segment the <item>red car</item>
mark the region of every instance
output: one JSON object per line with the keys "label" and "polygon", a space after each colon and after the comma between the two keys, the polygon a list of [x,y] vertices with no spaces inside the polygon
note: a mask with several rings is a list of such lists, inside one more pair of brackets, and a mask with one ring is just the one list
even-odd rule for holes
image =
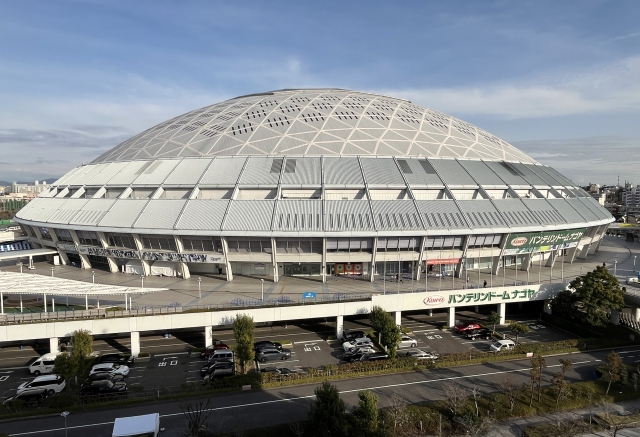
{"label": "red car", "polygon": [[224,349],[228,349],[228,346],[220,341],[214,341],[214,343],[210,346],[208,346],[205,350],[201,352],[200,357],[204,359],[208,358],[215,350]]}
{"label": "red car", "polygon": [[480,329],[482,328],[479,324],[472,322],[469,322],[458,325],[456,325],[455,328],[456,333],[462,334],[468,331]]}

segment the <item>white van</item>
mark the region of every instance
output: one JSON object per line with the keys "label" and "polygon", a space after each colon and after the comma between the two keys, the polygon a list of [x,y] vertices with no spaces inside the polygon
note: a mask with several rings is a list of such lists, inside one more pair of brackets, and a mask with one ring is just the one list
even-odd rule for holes
{"label": "white van", "polygon": [[153,413],[145,415],[120,418],[115,419],[112,437],[157,437],[159,432],[159,413]]}
{"label": "white van", "polygon": [[58,352],[56,353],[51,353],[45,354],[38,358],[34,362],[30,363],[28,368],[30,373],[36,375],[52,373],[53,371],[55,358],[62,352]]}
{"label": "white van", "polygon": [[495,352],[499,352],[505,350],[513,350],[515,347],[515,343],[511,340],[499,340],[491,345],[491,351]]}

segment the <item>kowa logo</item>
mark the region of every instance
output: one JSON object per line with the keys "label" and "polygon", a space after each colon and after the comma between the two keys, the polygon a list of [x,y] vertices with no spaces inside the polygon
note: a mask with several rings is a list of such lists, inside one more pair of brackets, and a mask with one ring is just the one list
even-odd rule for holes
{"label": "kowa logo", "polygon": [[434,296],[430,296],[424,299],[423,301],[425,305],[431,305],[444,304],[445,302],[445,296],[436,295]]}
{"label": "kowa logo", "polygon": [[528,239],[527,237],[516,237],[511,240],[511,245],[516,247],[521,246],[527,243]]}

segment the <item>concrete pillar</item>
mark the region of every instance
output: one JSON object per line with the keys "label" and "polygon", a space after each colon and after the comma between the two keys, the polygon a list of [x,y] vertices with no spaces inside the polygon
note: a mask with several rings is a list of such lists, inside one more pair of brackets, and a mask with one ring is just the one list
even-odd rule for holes
{"label": "concrete pillar", "polygon": [[131,355],[137,358],[140,353],[140,333],[136,331],[132,331],[131,334]]}
{"label": "concrete pillar", "polygon": [[213,331],[212,326],[205,326],[204,329],[204,338],[205,348],[213,345]]}
{"label": "concrete pillar", "polygon": [[[229,251],[228,250],[228,243],[226,238],[222,237],[221,239],[225,261],[226,279],[228,281],[232,281],[233,279],[233,275],[228,255]],[[275,242],[273,242],[272,250],[275,254]],[[276,275],[277,273],[277,267],[276,269]]]}
{"label": "concrete pillar", "polygon": [[59,338],[57,337],[53,337],[49,339],[50,351],[50,353],[54,353],[59,352]]}
{"label": "concrete pillar", "polygon": [[[327,266],[326,261],[326,238],[323,238],[322,241],[322,262],[321,266],[322,282],[325,283],[327,282],[327,274],[326,270]],[[376,266],[372,266],[371,277],[373,282],[373,268]]]}
{"label": "concrete pillar", "polygon": [[468,244],[469,238],[465,236],[463,244],[461,248],[462,250],[462,254],[460,258],[460,262],[456,265],[455,272],[456,277],[461,278],[463,277],[463,271],[466,270],[468,275],[468,266],[466,265],[468,261],[467,258]]}
{"label": "concrete pillar", "polygon": [[578,253],[578,246],[567,249],[566,262],[571,263],[573,263]]}
{"label": "concrete pillar", "polygon": [[474,308],[474,312],[477,313],[481,312],[479,310],[479,305],[476,305]]}
{"label": "concrete pillar", "polygon": [[450,307],[449,306],[448,311],[447,325],[452,328],[455,326],[455,309],[454,307]]}
{"label": "concrete pillar", "polygon": [[186,262],[179,262],[178,265],[179,271],[181,272],[183,280],[184,279],[188,279],[192,276],[190,276],[190,271]]}
{"label": "concrete pillar", "polygon": [[343,316],[341,315],[340,315],[336,317],[336,336],[339,341],[343,338],[344,324]]}
{"label": "concrete pillar", "polygon": [[417,264],[415,279],[416,281],[420,280],[421,268],[423,267],[421,267],[424,261],[425,246],[427,239],[427,237],[422,237],[421,239],[419,255],[418,257]]}
{"label": "concrete pillar", "polygon": [[620,312],[615,310],[611,310],[610,322],[615,325],[621,324],[620,323]]}
{"label": "concrete pillar", "polygon": [[529,271],[531,265],[532,253],[533,252],[527,252],[529,253],[522,254],[518,256],[518,260],[520,261],[520,270],[523,271]]}
{"label": "concrete pillar", "polygon": [[[144,250],[144,246],[142,241],[139,235],[137,234],[131,234],[134,239],[136,246],[137,250],[140,252],[140,256],[142,257],[142,253]],[[150,265],[148,261],[140,259],[143,270],[144,276],[149,276],[151,272],[150,269]]]}
{"label": "concrete pillar", "polygon": [[397,311],[393,313],[394,315],[395,322],[397,326],[401,326],[401,311]]}
{"label": "concrete pillar", "polygon": [[575,256],[579,259],[586,259],[590,246],[590,244],[585,244],[579,251],[577,256]]}
{"label": "concrete pillar", "polygon": [[[272,258],[273,280],[276,284],[279,280],[279,274],[277,265],[277,251],[276,242],[275,238],[271,238]],[[325,259],[325,255],[323,253],[323,260]],[[324,241],[323,243],[323,250],[324,248]],[[325,282],[323,277],[323,283]]]}
{"label": "concrete pillar", "polygon": [[553,268],[556,260],[558,256],[558,250],[551,250],[549,253],[549,257],[548,257],[546,262],[545,267]]}
{"label": "concrete pillar", "polygon": [[493,256],[492,259],[491,272],[493,276],[496,276],[500,271],[500,261],[501,257],[499,256]]}
{"label": "concrete pillar", "polygon": [[543,311],[547,314],[552,314],[551,304],[551,300],[544,300],[543,309]]}
{"label": "concrete pillar", "polygon": [[433,309],[429,309],[428,312],[428,316],[431,316],[429,317],[433,316]]}
{"label": "concrete pillar", "polygon": [[634,311],[634,319],[636,322],[640,321],[640,308],[635,308]]}
{"label": "concrete pillar", "polygon": [[499,323],[500,325],[504,325],[506,320],[506,303],[502,303],[498,304],[498,313],[500,317],[500,321]]}
{"label": "concrete pillar", "polygon": [[[92,267],[87,254],[83,254],[79,252],[78,253],[79,257],[80,255],[81,261],[81,266],[79,266],[83,269],[91,269]],[[69,232],[72,237],[73,241],[77,248],[81,245],[81,244],[78,237],[76,232],[73,230],[69,230]]]}

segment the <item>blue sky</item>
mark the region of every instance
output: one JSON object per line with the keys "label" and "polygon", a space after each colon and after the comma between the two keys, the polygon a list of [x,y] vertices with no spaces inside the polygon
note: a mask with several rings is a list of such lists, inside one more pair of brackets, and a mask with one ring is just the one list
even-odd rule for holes
{"label": "blue sky", "polygon": [[640,1],[571,1],[327,2],[101,1],[4,1],[0,3],[0,180],[27,180],[59,176],[138,132],[178,114],[234,96],[275,89],[303,87],[337,87],[382,93],[407,98],[415,103],[446,112],[488,130],[580,182],[615,183],[617,175],[640,184],[637,161],[640,146]]}

